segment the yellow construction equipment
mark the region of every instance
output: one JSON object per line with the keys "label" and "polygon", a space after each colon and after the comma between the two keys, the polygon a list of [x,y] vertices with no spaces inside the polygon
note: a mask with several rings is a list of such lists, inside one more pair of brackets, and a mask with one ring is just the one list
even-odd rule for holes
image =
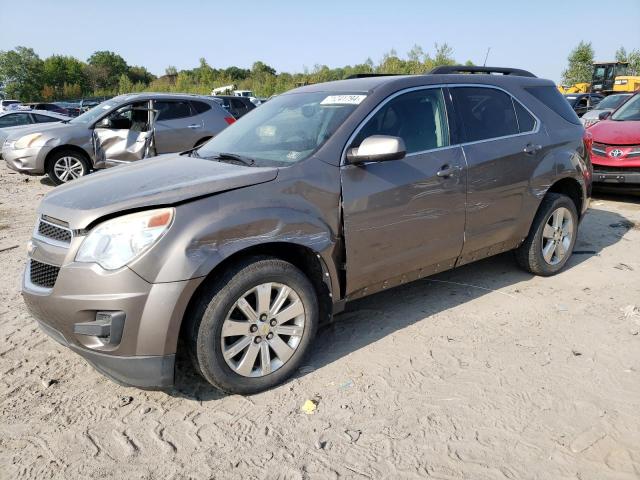
{"label": "yellow construction equipment", "polygon": [[569,86],[558,86],[559,91],[564,94],[575,93],[586,93],[591,92],[606,95],[614,93],[633,92],[640,89],[640,76],[636,76],[628,75],[629,62],[594,62],[593,67],[592,79],[591,83],[579,83]]}

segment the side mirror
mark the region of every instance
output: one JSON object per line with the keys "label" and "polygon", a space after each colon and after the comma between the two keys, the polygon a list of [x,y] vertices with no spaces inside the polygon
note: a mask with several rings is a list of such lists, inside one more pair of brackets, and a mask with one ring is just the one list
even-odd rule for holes
{"label": "side mirror", "polygon": [[603,111],[598,115],[598,119],[600,120],[604,120],[608,118],[611,114],[611,112],[607,111]]}
{"label": "side mirror", "polygon": [[368,137],[363,140],[359,147],[349,149],[346,158],[352,164],[358,164],[366,162],[378,162],[403,159],[406,155],[406,147],[403,139],[399,137],[380,135],[374,135]]}

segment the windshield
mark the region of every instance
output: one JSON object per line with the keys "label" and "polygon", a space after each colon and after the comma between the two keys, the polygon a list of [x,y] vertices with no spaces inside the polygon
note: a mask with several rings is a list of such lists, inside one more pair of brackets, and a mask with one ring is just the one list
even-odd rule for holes
{"label": "windshield", "polygon": [[110,99],[99,104],[82,114],[78,116],[69,121],[69,123],[74,124],[88,124],[92,123],[100,118],[106,111],[111,109],[114,105],[114,102]]}
{"label": "windshield", "polygon": [[252,159],[257,166],[284,166],[293,164],[309,157],[326,142],[337,129],[364,99],[367,95],[353,94],[329,94],[325,92],[282,95],[255,109],[236,123],[219,134],[196,151],[197,155],[204,158],[214,158],[223,152]]}
{"label": "windshield", "polygon": [[607,97],[598,104],[597,109],[614,109],[621,105],[630,95],[612,95]]}
{"label": "windshield", "polygon": [[611,120],[624,121],[640,121],[640,95],[636,94],[634,97],[629,100],[611,115]]}

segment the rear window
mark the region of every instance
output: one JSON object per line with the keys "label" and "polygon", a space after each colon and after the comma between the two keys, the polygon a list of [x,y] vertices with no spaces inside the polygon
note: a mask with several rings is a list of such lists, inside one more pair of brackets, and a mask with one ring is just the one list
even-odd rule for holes
{"label": "rear window", "polygon": [[211,109],[210,105],[204,102],[196,101],[191,101],[191,104],[194,110],[199,114],[203,113]]}
{"label": "rear window", "polygon": [[569,103],[554,86],[536,86],[534,87],[526,87],[525,90],[536,98],[557,114],[569,122],[577,125],[581,125],[580,120]]}
{"label": "rear window", "polygon": [[466,134],[465,141],[470,142],[502,137],[519,133],[515,112],[511,96],[502,91],[492,88],[470,87],[456,87],[451,90],[455,107],[461,116]]}

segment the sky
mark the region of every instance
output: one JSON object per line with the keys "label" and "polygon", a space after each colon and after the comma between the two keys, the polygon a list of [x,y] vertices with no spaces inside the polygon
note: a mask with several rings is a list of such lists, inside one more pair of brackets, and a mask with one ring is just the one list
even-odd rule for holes
{"label": "sky", "polygon": [[281,71],[300,72],[319,63],[335,67],[364,62],[369,56],[376,62],[393,47],[402,57],[416,44],[433,53],[435,43],[446,43],[453,48],[454,58],[462,64],[466,59],[482,65],[487,49],[491,47],[487,65],[524,68],[541,77],[559,81],[569,53],[581,40],[592,42],[596,60],[613,60],[616,48],[640,49],[640,0],[614,0],[615,11],[606,12],[607,1],[584,0],[577,2],[538,0],[465,0],[445,1],[423,0],[364,1],[358,0],[207,1],[185,0],[174,1],[112,0],[0,0],[0,51],[20,45],[31,47],[43,58],[52,54],[72,55],[85,61],[95,50],[111,50],[123,56],[129,65],[143,65],[156,75],[163,74],[166,67],[172,65],[179,69],[195,67],[202,56],[215,68],[234,66],[247,68],[258,59]]}

